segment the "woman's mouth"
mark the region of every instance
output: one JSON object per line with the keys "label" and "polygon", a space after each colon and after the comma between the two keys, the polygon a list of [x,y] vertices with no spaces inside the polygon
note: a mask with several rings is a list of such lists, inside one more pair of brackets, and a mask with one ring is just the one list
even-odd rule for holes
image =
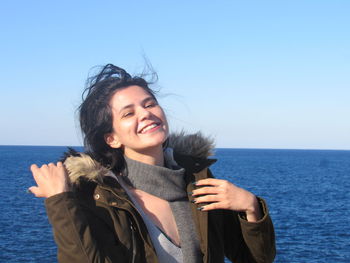
{"label": "woman's mouth", "polygon": [[151,132],[157,129],[160,125],[159,123],[153,123],[149,125],[148,125],[141,129],[140,133],[143,134],[149,132]]}

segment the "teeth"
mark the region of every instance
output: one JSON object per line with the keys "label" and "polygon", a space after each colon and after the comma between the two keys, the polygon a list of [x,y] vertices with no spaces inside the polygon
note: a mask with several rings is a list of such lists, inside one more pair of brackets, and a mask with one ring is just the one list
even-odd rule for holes
{"label": "teeth", "polygon": [[149,130],[159,125],[155,124],[151,124],[153,125],[150,125],[144,128],[141,132],[142,133],[144,133]]}

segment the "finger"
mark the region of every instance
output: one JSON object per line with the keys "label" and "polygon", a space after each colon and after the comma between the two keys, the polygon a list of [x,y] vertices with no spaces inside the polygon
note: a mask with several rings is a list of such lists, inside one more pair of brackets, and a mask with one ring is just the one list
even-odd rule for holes
{"label": "finger", "polygon": [[195,185],[198,186],[208,185],[217,186],[221,184],[224,180],[213,178],[205,178],[207,179],[202,179],[197,181],[196,183],[195,181]]}
{"label": "finger", "polygon": [[58,162],[56,166],[56,170],[59,175],[60,173],[60,175],[65,177],[68,178],[68,173],[66,168],[62,162]]}
{"label": "finger", "polygon": [[50,173],[51,176],[54,176],[57,172],[58,171],[62,170],[62,169],[61,167],[57,167],[55,163],[49,163],[48,166]]}
{"label": "finger", "polygon": [[32,164],[30,168],[31,171],[34,179],[37,183],[37,181],[41,174],[40,169],[36,164]]}
{"label": "finger", "polygon": [[30,167],[31,172],[34,173],[34,170],[35,172],[38,168],[39,169],[37,165],[36,164],[32,164]]}
{"label": "finger", "polygon": [[61,171],[67,172],[67,170],[65,166],[62,162],[57,162],[57,163],[56,167]]}
{"label": "finger", "polygon": [[203,203],[209,203],[221,201],[221,198],[217,195],[207,195],[199,197],[198,197],[194,199],[194,202],[198,204]]}
{"label": "finger", "polygon": [[35,186],[31,186],[33,187],[29,187],[28,190],[30,192],[36,196],[37,197],[44,197],[42,192],[39,187]]}
{"label": "finger", "polygon": [[192,195],[193,196],[203,195],[212,194],[218,194],[219,191],[217,187],[209,186],[207,187],[201,187],[197,189],[193,190]]}
{"label": "finger", "polygon": [[216,202],[203,206],[199,207],[198,209],[201,211],[207,211],[219,209],[225,209],[225,207],[223,203],[221,202]]}

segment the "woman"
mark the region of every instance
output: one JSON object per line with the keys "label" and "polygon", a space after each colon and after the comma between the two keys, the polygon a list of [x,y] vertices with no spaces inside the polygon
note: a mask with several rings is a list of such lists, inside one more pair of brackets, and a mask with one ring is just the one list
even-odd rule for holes
{"label": "woman", "polygon": [[126,71],[109,63],[88,83],[83,101],[80,107],[80,122],[87,154],[70,151],[61,163],[44,165],[39,169],[35,164],[30,167],[37,185],[29,189],[36,197],[45,197],[47,212],[58,248],[58,262],[224,262],[224,256],[235,262],[272,262],[275,255],[275,247],[273,226],[264,201],[251,193],[234,185],[227,181],[213,178],[208,167],[215,161],[207,158],[213,147],[212,142],[199,134],[189,135],[181,134],[169,136],[169,129],[166,117],[153,92],[143,78],[130,76]]}

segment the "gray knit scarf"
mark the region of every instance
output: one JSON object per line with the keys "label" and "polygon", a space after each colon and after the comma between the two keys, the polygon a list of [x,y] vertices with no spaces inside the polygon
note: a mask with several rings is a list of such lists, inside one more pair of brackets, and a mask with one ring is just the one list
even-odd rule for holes
{"label": "gray knit scarf", "polygon": [[192,217],[192,213],[189,205],[184,177],[185,170],[177,165],[173,159],[172,154],[166,154],[166,164],[169,168],[142,163],[125,157],[126,163],[126,168],[124,172],[125,177],[125,181],[133,187],[151,194],[168,201],[173,212],[179,233],[181,242],[181,246],[184,262],[189,263],[202,262],[202,254],[200,248],[199,242],[194,225]]}

